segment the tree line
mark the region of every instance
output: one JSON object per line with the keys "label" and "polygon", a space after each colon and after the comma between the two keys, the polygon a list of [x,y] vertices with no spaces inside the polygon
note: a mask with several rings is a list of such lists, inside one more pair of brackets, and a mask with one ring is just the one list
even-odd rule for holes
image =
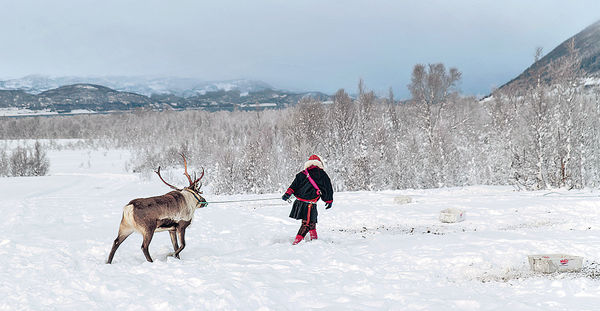
{"label": "tree line", "polygon": [[494,185],[510,185],[529,190],[563,187],[570,188],[597,187],[600,183],[600,92],[585,88],[578,80],[576,52],[550,66],[552,80],[547,79],[548,71],[532,74],[535,82],[524,88],[506,87],[495,91],[490,98],[482,100],[460,94],[457,86],[461,78],[461,71],[439,64],[415,65],[409,86],[411,100],[397,102],[391,89],[387,98],[378,97],[360,80],[355,97],[342,88],[336,92],[330,104],[304,97],[296,106],[280,110],[207,112],[198,110],[153,112],[149,111],[104,115],[59,116],[48,118],[7,118],[0,120],[0,139],[78,138],[89,140],[95,147],[131,149],[133,155],[129,166],[131,171],[148,175],[159,166],[181,166],[179,152],[187,153],[190,164],[206,168],[205,183],[210,183],[215,193],[258,193],[278,191],[285,188],[310,154],[319,154],[325,161],[326,170],[331,177],[336,191],[346,191],[446,187],[481,184]]}

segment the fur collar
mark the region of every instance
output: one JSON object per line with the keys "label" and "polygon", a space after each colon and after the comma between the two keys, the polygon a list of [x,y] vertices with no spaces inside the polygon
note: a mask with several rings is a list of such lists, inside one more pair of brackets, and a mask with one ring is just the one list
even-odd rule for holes
{"label": "fur collar", "polygon": [[318,167],[322,169],[324,169],[323,163],[321,161],[315,160],[310,160],[304,163],[304,169],[306,169],[310,167],[310,166],[314,166]]}

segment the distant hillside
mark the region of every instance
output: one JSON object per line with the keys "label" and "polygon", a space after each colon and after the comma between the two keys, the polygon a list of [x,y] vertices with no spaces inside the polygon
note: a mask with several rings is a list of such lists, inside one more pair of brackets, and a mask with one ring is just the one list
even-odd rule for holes
{"label": "distant hillside", "polygon": [[0,108],[16,108],[34,110],[44,110],[61,113],[68,113],[75,110],[81,110],[98,112],[117,111],[124,111],[136,109],[151,109],[155,110],[172,109],[201,109],[213,111],[220,110],[251,110],[268,108],[273,109],[286,107],[295,104],[304,97],[310,97],[321,100],[329,100],[328,96],[322,93],[297,93],[268,89],[264,89],[252,92],[242,92],[238,89],[228,90],[205,91],[189,97],[184,97],[171,94],[153,94],[151,97],[135,93],[118,91],[104,86],[92,84],[72,84],[44,91],[38,94],[31,94],[21,90],[0,90]]}
{"label": "distant hillside", "polygon": [[157,78],[141,77],[119,76],[93,77],[51,77],[39,75],[30,75],[22,78],[0,81],[0,90],[21,90],[33,94],[38,94],[45,91],[66,85],[81,84],[93,84],[105,86],[118,91],[131,92],[143,95],[150,96],[154,94],[166,94],[187,97],[204,94],[208,92],[227,91],[238,90],[243,93],[248,92],[256,92],[268,89],[274,89],[269,84],[259,81],[242,79],[221,81],[204,81],[199,79],[189,78],[183,78],[163,77]]}
{"label": "distant hillside", "polygon": [[501,89],[509,86],[524,87],[533,83],[532,78],[534,72],[541,72],[546,81],[551,83],[551,79],[548,74],[548,69],[550,65],[568,54],[568,47],[571,41],[574,40],[574,46],[581,60],[580,69],[581,80],[589,84],[598,84],[600,81],[600,21],[598,21],[583,30],[570,38],[566,40],[546,55],[533,64],[518,76],[501,87]]}

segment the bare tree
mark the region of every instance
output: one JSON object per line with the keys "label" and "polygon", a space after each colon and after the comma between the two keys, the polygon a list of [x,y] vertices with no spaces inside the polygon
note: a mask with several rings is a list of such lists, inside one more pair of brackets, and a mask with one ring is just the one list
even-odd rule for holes
{"label": "bare tree", "polygon": [[49,167],[49,161],[47,157],[46,152],[42,147],[40,143],[36,141],[33,149],[32,154],[28,162],[31,170],[31,175],[36,176],[43,176],[47,174]]}
{"label": "bare tree", "polygon": [[0,176],[9,176],[9,160],[5,150],[0,150]]}
{"label": "bare tree", "polygon": [[438,184],[443,183],[443,165],[446,161],[441,139],[441,132],[439,127],[444,109],[458,94],[456,87],[461,77],[461,73],[455,68],[450,68],[448,72],[443,64],[440,63],[436,64],[429,64],[427,67],[421,64],[415,65],[413,71],[411,81],[408,87],[412,97],[411,102],[419,107],[418,112],[418,116],[421,121],[420,127],[425,133],[427,138],[427,142],[430,148],[434,182]]}
{"label": "bare tree", "polygon": [[[547,150],[551,145],[550,141],[552,134],[549,128],[549,118],[551,114],[551,110],[548,103],[546,86],[543,80],[543,68],[538,68],[532,74],[534,83],[527,89],[525,106],[526,110],[521,111],[526,122],[525,126],[530,132],[533,139],[530,145],[525,142],[522,146],[523,150],[521,160],[525,168],[529,159],[534,162],[535,169],[535,182],[529,182],[523,186],[532,189],[543,189],[548,187],[548,175],[547,171],[548,163],[548,159]],[[537,47],[534,60],[536,63],[542,56],[542,49]],[[532,150],[533,158],[530,158],[528,150]],[[521,176],[530,176],[525,171]]]}
{"label": "bare tree", "polygon": [[576,104],[576,99],[579,93],[580,83],[578,76],[581,61],[575,46],[574,39],[572,39],[567,46],[567,54],[559,59],[556,63],[551,64],[553,93],[557,102],[556,105],[557,110],[555,123],[557,127],[559,141],[558,151],[559,175],[558,186],[571,188],[575,186],[581,186],[581,171],[575,167],[581,167],[579,163],[573,164],[574,161],[586,161],[578,157],[574,157],[582,147],[582,143],[579,139],[581,136],[581,130],[580,123],[575,121],[582,118],[581,112],[583,109],[583,101],[579,100],[579,104]]}

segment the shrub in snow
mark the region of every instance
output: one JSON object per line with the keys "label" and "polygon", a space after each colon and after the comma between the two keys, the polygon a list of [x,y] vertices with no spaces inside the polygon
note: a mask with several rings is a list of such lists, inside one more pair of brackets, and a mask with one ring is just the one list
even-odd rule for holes
{"label": "shrub in snow", "polygon": [[0,176],[8,176],[9,174],[9,163],[7,155],[5,151],[3,150],[1,151],[0,152]]}
{"label": "shrub in snow", "polygon": [[10,176],[42,176],[47,174],[49,167],[49,161],[44,150],[42,148],[40,143],[37,141],[33,148],[19,147],[12,151],[9,162],[10,168]]}

